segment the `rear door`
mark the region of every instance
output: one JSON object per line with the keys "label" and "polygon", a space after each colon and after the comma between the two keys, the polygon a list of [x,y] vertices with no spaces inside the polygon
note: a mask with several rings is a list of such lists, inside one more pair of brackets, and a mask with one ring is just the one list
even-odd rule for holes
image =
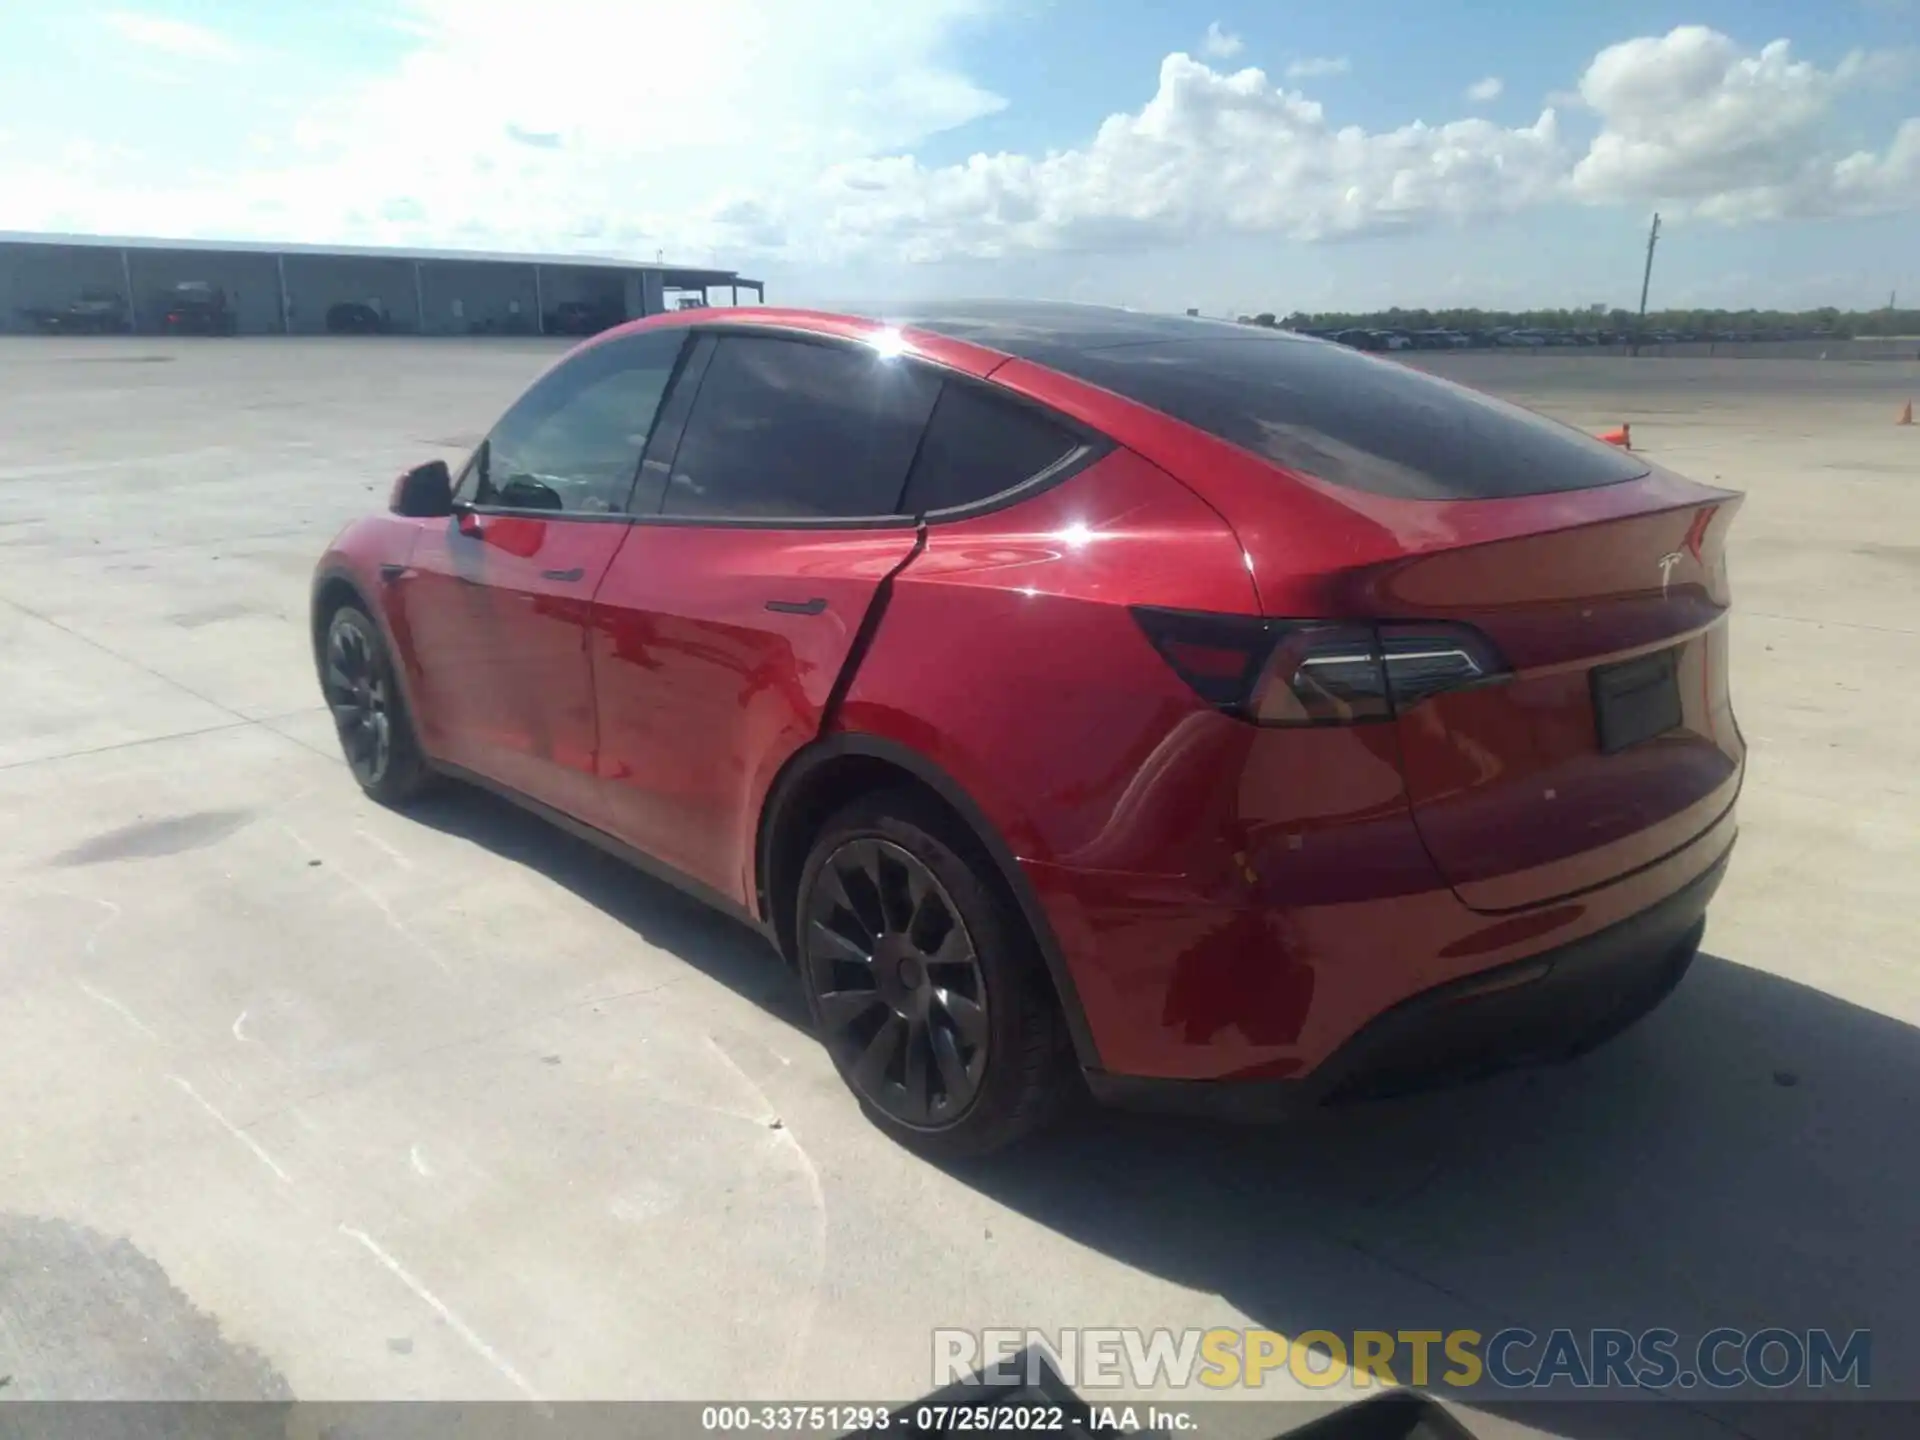
{"label": "rear door", "polygon": [[627,506],[642,451],[686,337],[669,330],[626,337],[579,352],[543,377],[502,418],[470,462],[456,493],[456,514],[425,531],[396,590],[413,651],[430,751],[550,805],[578,815],[593,808],[595,731],[588,638],[592,598],[627,534]]}
{"label": "rear door", "polygon": [[597,599],[593,642],[606,829],[738,902],[750,898],[752,847],[759,799],[783,762],[817,733],[882,584],[915,554],[919,530],[901,511],[903,485],[941,384],[935,371],[858,343],[725,332],[701,338],[648,456],[635,500],[636,523]]}

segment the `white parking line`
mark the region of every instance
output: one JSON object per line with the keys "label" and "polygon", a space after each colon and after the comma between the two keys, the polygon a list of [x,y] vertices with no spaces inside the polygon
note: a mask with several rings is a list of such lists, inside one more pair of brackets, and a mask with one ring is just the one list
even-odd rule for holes
{"label": "white parking line", "polygon": [[341,1223],[339,1230],[360,1244],[424,1303],[428,1305],[473,1351],[486,1361],[528,1399],[538,1402],[542,1398],[516,1369],[474,1331],[449,1307],[418,1280],[364,1231]]}

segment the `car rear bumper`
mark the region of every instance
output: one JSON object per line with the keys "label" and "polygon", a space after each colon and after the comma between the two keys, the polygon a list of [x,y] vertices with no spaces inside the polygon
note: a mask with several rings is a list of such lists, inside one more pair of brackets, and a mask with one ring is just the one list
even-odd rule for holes
{"label": "car rear bumper", "polygon": [[1436,1088],[1523,1066],[1557,1063],[1589,1051],[1625,1030],[1660,1004],[1681,981],[1704,935],[1706,908],[1726,873],[1731,846],[1708,869],[1681,889],[1646,910],[1573,942],[1424,990],[1380,1013],[1310,1073],[1293,1079],[1172,1080],[1088,1071],[1087,1080],[1097,1100],[1126,1107],[1254,1120],[1280,1118],[1312,1106]]}

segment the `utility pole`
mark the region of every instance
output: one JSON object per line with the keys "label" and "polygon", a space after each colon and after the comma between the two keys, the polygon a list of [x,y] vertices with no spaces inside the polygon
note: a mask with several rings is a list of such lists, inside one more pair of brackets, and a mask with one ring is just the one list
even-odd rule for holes
{"label": "utility pole", "polygon": [[1640,353],[1640,343],[1647,333],[1647,286],[1653,283],[1653,247],[1661,242],[1661,216],[1658,211],[1653,211],[1653,228],[1647,231],[1647,267],[1640,275],[1640,319],[1634,322],[1634,353]]}
{"label": "utility pole", "polygon": [[1660,231],[1660,215],[1656,212],[1653,217],[1648,238],[1642,290],[1632,352],[1637,357],[1644,334],[1644,326],[1654,254]]}

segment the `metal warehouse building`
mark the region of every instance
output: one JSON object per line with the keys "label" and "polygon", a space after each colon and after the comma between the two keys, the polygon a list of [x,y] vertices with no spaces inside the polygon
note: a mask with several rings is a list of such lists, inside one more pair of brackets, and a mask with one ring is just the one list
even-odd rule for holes
{"label": "metal warehouse building", "polygon": [[438,335],[547,333],[560,307],[586,305],[612,318],[635,318],[668,309],[673,295],[700,303],[738,303],[743,290],[764,302],[764,284],[729,270],[689,268],[607,258],[38,234],[0,231],[0,332],[35,330],[34,312],[57,311],[85,297],[118,300],[136,333],[161,330],[168,296],[180,284],[199,282],[222,290],[239,334],[326,334],[329,310],[345,305],[368,306],[381,313],[393,332]]}

